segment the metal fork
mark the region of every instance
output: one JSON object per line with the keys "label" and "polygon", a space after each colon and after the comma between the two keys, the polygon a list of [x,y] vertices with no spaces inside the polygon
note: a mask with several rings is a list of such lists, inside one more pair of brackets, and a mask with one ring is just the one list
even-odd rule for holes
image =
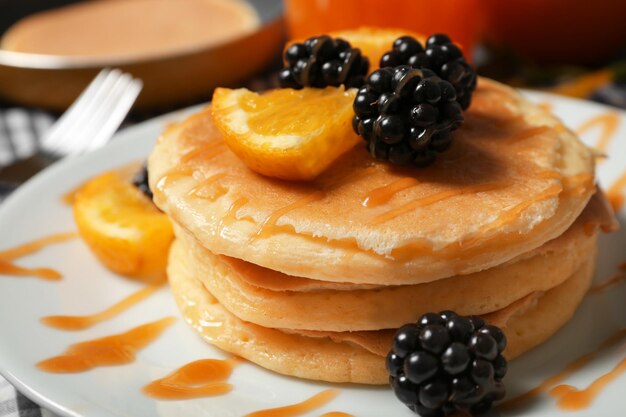
{"label": "metal fork", "polygon": [[0,194],[6,194],[46,167],[66,156],[73,156],[99,148],[109,141],[129,111],[140,92],[143,85],[141,81],[117,69],[103,69],[77,99],[57,121],[42,137],[40,150],[34,155],[14,163],[0,170]]}

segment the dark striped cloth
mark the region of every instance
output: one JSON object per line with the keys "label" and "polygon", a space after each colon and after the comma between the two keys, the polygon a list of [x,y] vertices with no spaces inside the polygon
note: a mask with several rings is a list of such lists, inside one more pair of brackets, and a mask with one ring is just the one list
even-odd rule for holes
{"label": "dark striped cloth", "polygon": [[15,160],[25,158],[31,155],[39,149],[39,137],[51,126],[56,117],[42,111],[19,108],[0,108],[0,167],[7,165]]}
{"label": "dark striped cloth", "polygon": [[[29,157],[39,149],[39,140],[42,135],[53,123],[56,117],[43,111],[13,107],[0,107],[0,168],[10,164],[17,160]],[[8,195],[9,189],[4,189],[4,185],[0,182],[0,202]]]}
{"label": "dark striped cloth", "polygon": [[56,417],[56,414],[44,409],[42,409],[36,404],[20,393],[8,382],[0,376],[0,417]]}

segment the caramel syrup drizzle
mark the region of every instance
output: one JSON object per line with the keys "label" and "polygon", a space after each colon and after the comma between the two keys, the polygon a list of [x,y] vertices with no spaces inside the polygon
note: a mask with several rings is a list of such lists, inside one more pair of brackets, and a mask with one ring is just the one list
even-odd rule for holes
{"label": "caramel syrup drizzle", "polygon": [[38,362],[37,367],[43,371],[53,373],[74,373],[87,371],[97,367],[122,365],[134,362],[137,352],[151,343],[176,321],[175,317],[168,317],[160,320],[142,325],[123,333],[83,342],[71,345],[63,354]]}
{"label": "caramel syrup drizzle", "polygon": [[[498,228],[505,224],[510,222],[518,218],[519,214],[533,204],[559,195],[563,189],[560,185],[554,185],[549,187],[540,193],[534,198],[518,204],[510,209],[507,210],[497,218],[498,219],[480,231],[484,233]],[[469,244],[471,242],[465,242]]]}
{"label": "caramel syrup drizzle", "polygon": [[626,281],[626,264],[622,264],[619,266],[620,272],[608,278],[601,282],[594,284],[589,290],[589,294],[594,294],[602,292],[609,288],[613,287],[621,283]]}
{"label": "caramel syrup drizzle", "polygon": [[515,134],[507,139],[507,143],[511,143],[534,137],[545,133],[553,129],[551,126],[543,125],[525,129]]}
{"label": "caramel syrup drizzle", "polygon": [[538,107],[539,107],[544,111],[551,113],[553,110],[554,106],[552,102],[544,101],[545,102],[538,103]]}
{"label": "caramel syrup drizzle", "polygon": [[[413,201],[375,217],[369,224],[378,225],[411,211],[418,207],[429,205],[453,196],[496,189],[506,184],[494,183],[466,187],[465,189],[446,191]],[[255,236],[251,237],[252,241],[285,227],[277,225],[278,220],[289,212],[324,197],[323,191],[317,191],[271,213],[261,224]],[[417,180],[409,177],[400,179],[380,188],[373,190],[364,197],[362,204],[367,207],[375,207],[383,204],[392,199],[394,195],[403,190],[418,184]],[[212,157],[220,152],[215,152],[214,148],[207,146],[190,152],[181,158],[181,162],[186,162],[199,156],[205,151]],[[525,130],[512,138],[521,139],[543,133],[553,127],[543,125]],[[564,190],[555,185],[537,197],[533,202],[552,197]],[[523,203],[507,211],[509,215],[498,220],[496,224],[501,224],[517,214],[527,206]],[[396,253],[403,253],[421,247],[420,243],[416,242],[404,248],[397,248]],[[588,187],[589,177],[570,192],[583,193]],[[558,172],[551,171],[545,172],[541,179],[562,178]],[[224,174],[217,174],[207,179],[208,184],[222,178]],[[237,204],[236,208],[232,207],[226,217],[235,218],[232,212],[239,209],[241,205]],[[563,178],[565,187],[571,187],[568,182],[578,181],[578,179]],[[354,247],[358,250],[358,243],[350,241],[343,244]],[[224,229],[226,222],[221,221],[218,228],[220,234]],[[194,188],[190,193],[198,194],[200,185]],[[332,182],[321,188],[325,189],[341,181]],[[566,129],[561,124],[556,129]],[[367,169],[378,169],[376,165]],[[185,176],[188,172],[182,171]]]}
{"label": "caramel syrup drizzle", "polygon": [[185,365],[166,376],[162,378],[155,380],[143,387],[142,392],[150,397],[162,400],[180,400],[204,397],[216,396],[226,394],[232,390],[232,385],[226,382],[232,373],[235,366],[242,361],[236,357],[224,360],[210,359],[198,360]]}
{"label": "caramel syrup drizzle", "polygon": [[[536,387],[523,394],[502,403],[498,408],[501,410],[510,410],[518,407],[537,397],[543,393],[548,392],[550,388],[558,384],[588,364],[597,357],[604,351],[614,346],[626,338],[626,328],[623,328],[605,340],[597,349],[586,354],[567,364],[562,371],[548,378]],[[595,390],[593,394],[598,394]]]}
{"label": "caramel syrup drizzle", "polygon": [[415,186],[419,184],[419,181],[411,177],[404,177],[385,186],[377,188],[369,192],[363,199],[361,205],[365,207],[376,207],[388,202],[399,192]]}
{"label": "caramel syrup drizzle", "polygon": [[546,171],[541,171],[536,174],[537,178],[544,179],[561,179],[563,178],[562,174],[557,171],[549,170],[544,170]]}
{"label": "caramel syrup drizzle", "polygon": [[624,172],[609,188],[606,193],[608,199],[615,212],[618,212],[624,205],[625,198],[624,193],[626,190],[626,172]]}
{"label": "caramel syrup drizzle", "polygon": [[[429,255],[447,259],[453,259],[457,257],[460,252],[469,252],[479,249],[478,243],[486,242],[487,248],[495,247],[499,244],[488,236],[484,237],[477,237],[469,239],[461,243],[458,242],[449,244],[441,250],[435,250],[425,241],[415,241],[393,249],[389,255],[380,253],[372,249],[362,248],[355,238],[350,238],[336,239],[332,241],[334,246],[357,252],[364,252],[383,260],[391,262],[399,261],[403,262],[415,258],[416,253],[426,253]],[[309,234],[302,231],[296,232],[294,226],[287,224],[273,226],[274,231],[284,230],[288,233],[297,233],[301,236],[313,241],[320,242],[329,242],[326,238]],[[538,201],[556,196],[563,190],[559,185],[555,185],[545,190],[533,201]],[[514,217],[526,208],[531,202],[523,202],[507,210],[505,214],[510,217]],[[558,172],[546,171],[541,175],[547,178],[562,178]],[[581,183],[585,186],[592,186],[593,182],[588,181]],[[419,199],[410,203],[419,205]],[[503,223],[506,219],[501,219],[499,224]],[[493,184],[495,189],[500,184]],[[540,224],[536,227],[541,227],[545,222]],[[406,213],[413,208],[407,208]],[[578,181],[584,176],[580,175]],[[490,229],[494,227],[492,226],[486,226]]]}
{"label": "caramel syrup drizzle", "polygon": [[304,206],[312,202],[322,200],[326,194],[322,191],[316,191],[299,199],[294,202],[275,211],[268,216],[262,223],[253,240],[257,238],[263,237],[271,233],[279,219],[288,213]]}
{"label": "caramel syrup drizzle", "polygon": [[589,292],[593,294],[594,293],[598,293],[615,286],[625,281],[626,281],[626,273],[620,273],[622,274],[617,274],[600,283],[597,284],[592,287]]}
{"label": "caramel syrup drizzle", "polygon": [[245,197],[240,197],[232,203],[227,212],[226,215],[221,218],[218,225],[218,234],[221,236],[225,229],[234,221],[238,220],[237,213],[239,210],[249,202],[249,199]]}
{"label": "caramel syrup drizzle", "polygon": [[371,225],[379,225],[414,210],[419,207],[422,207],[433,204],[452,197],[466,194],[490,191],[500,188],[505,184],[499,183],[487,183],[485,184],[472,185],[459,189],[443,191],[432,195],[417,199],[381,214],[375,217],[368,223]]}
{"label": "caramel syrup drizzle", "polygon": [[277,225],[278,220],[288,213],[299,208],[303,207],[312,202],[321,200],[326,197],[325,190],[344,183],[349,179],[355,181],[367,176],[373,170],[385,169],[379,165],[375,165],[356,172],[349,172],[345,175],[340,176],[332,179],[323,185],[321,190],[315,191],[297,200],[292,203],[277,210],[270,214],[262,223],[255,236],[250,241],[269,235],[273,231],[279,229]]}
{"label": "caramel syrup drizzle", "polygon": [[100,312],[91,315],[79,316],[70,316],[62,315],[42,317],[41,322],[47,326],[61,330],[73,331],[86,329],[106,320],[110,319],[118,315],[152,295],[162,286],[147,286],[133,293],[120,301]]}
{"label": "caramel syrup drizzle", "polygon": [[187,177],[193,174],[195,169],[192,163],[195,159],[209,160],[218,155],[226,151],[226,145],[222,142],[214,143],[212,142],[204,147],[196,148],[182,155],[179,159],[178,167],[172,169],[165,173],[158,181],[156,187],[158,191],[162,192],[166,185],[168,183],[177,179]]}
{"label": "caramel syrup drizzle", "polygon": [[216,143],[212,142],[204,147],[196,148],[182,155],[179,160],[181,164],[187,164],[192,161],[200,158],[204,160],[211,159],[216,156],[225,152],[227,148],[226,147],[225,142],[221,141]]}
{"label": "caramel syrup drizzle", "polygon": [[[553,185],[547,188],[532,199],[520,203],[504,212],[497,220],[481,230],[484,233],[497,228],[513,220],[518,217],[520,213],[534,203],[558,196],[561,192],[572,193],[582,193],[593,185],[592,178],[589,174],[581,174],[570,177],[562,177],[564,189],[561,185]],[[462,243],[465,248],[470,248],[479,242],[480,238],[473,238]]]}
{"label": "caramel syrup drizzle", "polygon": [[355,171],[341,172],[334,175],[315,182],[322,190],[326,190],[336,188],[344,185],[348,183],[356,182],[369,176],[376,172],[387,172],[388,168],[384,165],[376,163],[376,164],[368,166],[362,169]]}
{"label": "caramel syrup drizzle", "polygon": [[57,271],[50,268],[27,268],[16,265],[4,259],[0,259],[0,275],[24,276],[31,277],[36,277],[44,280],[53,281],[57,281],[62,279],[62,275]]}
{"label": "caramel syrup drizzle", "polygon": [[550,395],[557,399],[557,403],[560,409],[573,411],[583,409],[589,407],[598,394],[611,382],[622,374],[626,372],[626,357],[609,372],[596,379],[587,387],[581,390],[569,385],[558,385],[550,391]]}
{"label": "caramel syrup drizzle", "polygon": [[49,268],[27,268],[16,265],[12,261],[21,257],[29,255],[40,251],[50,245],[63,242],[78,237],[74,231],[69,233],[61,233],[48,236],[38,239],[4,251],[0,251],[0,275],[10,275],[35,277],[53,281],[62,279],[62,275],[59,272]]}
{"label": "caramel syrup drizzle", "polygon": [[193,174],[194,168],[189,166],[184,166],[186,167],[176,168],[168,172],[159,179],[156,185],[156,189],[160,192],[164,192],[163,191],[169,183],[178,179],[188,177]]}
{"label": "caramel syrup drizzle", "polygon": [[296,417],[316,409],[325,405],[335,398],[339,394],[339,390],[333,389],[329,389],[321,392],[300,403],[282,407],[263,410],[248,414],[243,417]]}
{"label": "caramel syrup drizzle", "polygon": [[220,186],[217,190],[213,190],[213,193],[208,193],[207,189],[218,181],[228,176],[228,173],[219,173],[214,175],[210,176],[200,183],[191,189],[187,194],[191,196],[208,199],[213,201],[214,200],[225,193],[226,189]]}
{"label": "caramel syrup drizzle", "polygon": [[596,148],[603,152],[607,149],[619,125],[620,121],[619,114],[612,112],[604,113],[597,116],[593,117],[586,121],[575,130],[577,134],[582,135],[597,126],[601,128],[600,135],[596,143]]}

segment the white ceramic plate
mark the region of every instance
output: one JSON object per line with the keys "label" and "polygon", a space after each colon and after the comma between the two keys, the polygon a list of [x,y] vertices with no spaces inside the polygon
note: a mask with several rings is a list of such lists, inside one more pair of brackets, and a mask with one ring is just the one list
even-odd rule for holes
{"label": "white ceramic plate", "polygon": [[[171,296],[166,288],[116,318],[81,332],[62,332],[45,327],[38,322],[42,316],[54,314],[87,314],[99,311],[138,289],[139,285],[110,273],[99,264],[79,239],[49,247],[36,255],[19,260],[21,265],[54,267],[66,277],[61,282],[47,282],[37,279],[0,276],[0,372],[31,399],[63,416],[100,417],[124,416],[141,417],[165,416],[238,417],[257,410],[299,402],[331,386],[341,390],[341,394],[327,406],[305,415],[317,416],[329,411],[342,411],[359,417],[408,416],[414,415],[396,400],[390,389],[316,383],[281,376],[247,363],[238,367],[231,378],[235,388],[227,395],[211,398],[181,401],[156,401],[140,394],[140,387],[190,361],[203,358],[223,358],[224,354],[201,341],[181,318],[160,338],[138,354],[137,361],[130,365],[100,368],[85,373],[60,375],[41,372],[34,365],[39,361],[62,352],[72,343],[121,332],[141,324],[170,315],[180,317]],[[35,178],[9,198],[0,208],[0,250],[50,234],[74,230],[70,208],[60,202],[61,195],[96,174],[146,156],[159,133],[167,123],[182,118],[184,111],[152,120],[124,131],[110,146],[80,158],[63,161]],[[588,296],[572,321],[545,344],[512,363],[506,381],[510,397],[523,392],[559,370],[568,362],[594,349],[607,337],[626,324],[626,283],[604,293]],[[613,110],[603,106],[545,95],[530,94],[534,100],[551,103],[555,112],[572,128],[576,128],[590,117]],[[589,408],[576,416],[614,416],[626,414],[626,375],[622,375],[606,387]],[[607,187],[626,169],[626,113],[618,113],[620,125],[608,149],[611,158],[599,166],[600,183]],[[601,280],[613,274],[617,265],[626,260],[626,229],[612,235],[602,237],[599,264],[596,279]],[[598,377],[612,369],[626,354],[623,346],[609,351],[564,381],[577,387],[585,387]],[[526,407],[507,415],[557,416],[570,414],[557,408],[554,399],[546,395]],[[597,141],[599,129],[592,129],[583,137],[591,146]],[[626,211],[621,211],[621,221],[626,225]]]}

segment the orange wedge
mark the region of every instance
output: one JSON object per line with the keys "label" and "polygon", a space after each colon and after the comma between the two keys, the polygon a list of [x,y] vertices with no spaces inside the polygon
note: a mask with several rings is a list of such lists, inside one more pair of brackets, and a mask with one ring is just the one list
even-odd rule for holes
{"label": "orange wedge", "polygon": [[120,174],[116,172],[108,172],[89,181],[76,192],[73,208],[74,216],[80,235],[99,260],[110,270],[125,276],[152,284],[160,283],[165,280],[165,267],[170,244],[173,239],[172,225],[166,215],[158,210],[152,201]]}
{"label": "orange wedge", "polygon": [[353,147],[360,139],[353,131],[351,126],[353,115],[352,105],[357,89],[346,90],[342,87],[328,87],[324,89],[306,88],[300,90],[286,89],[273,90],[263,94],[254,93],[246,89],[216,89],[213,97],[212,112],[214,122],[223,135],[228,146],[249,168],[263,175],[288,180],[310,180],[316,177],[341,155]]}
{"label": "orange wedge", "polygon": [[[392,49],[393,43],[396,39],[402,36],[411,36],[417,39],[424,45],[427,36],[413,32],[401,29],[388,29],[369,27],[362,27],[360,28],[330,32],[328,35],[334,38],[341,38],[349,42],[352,47],[360,49],[363,56],[369,57],[370,65],[370,73],[379,68],[380,57]],[[303,42],[303,40],[295,40],[287,43],[286,48],[295,42]]]}

